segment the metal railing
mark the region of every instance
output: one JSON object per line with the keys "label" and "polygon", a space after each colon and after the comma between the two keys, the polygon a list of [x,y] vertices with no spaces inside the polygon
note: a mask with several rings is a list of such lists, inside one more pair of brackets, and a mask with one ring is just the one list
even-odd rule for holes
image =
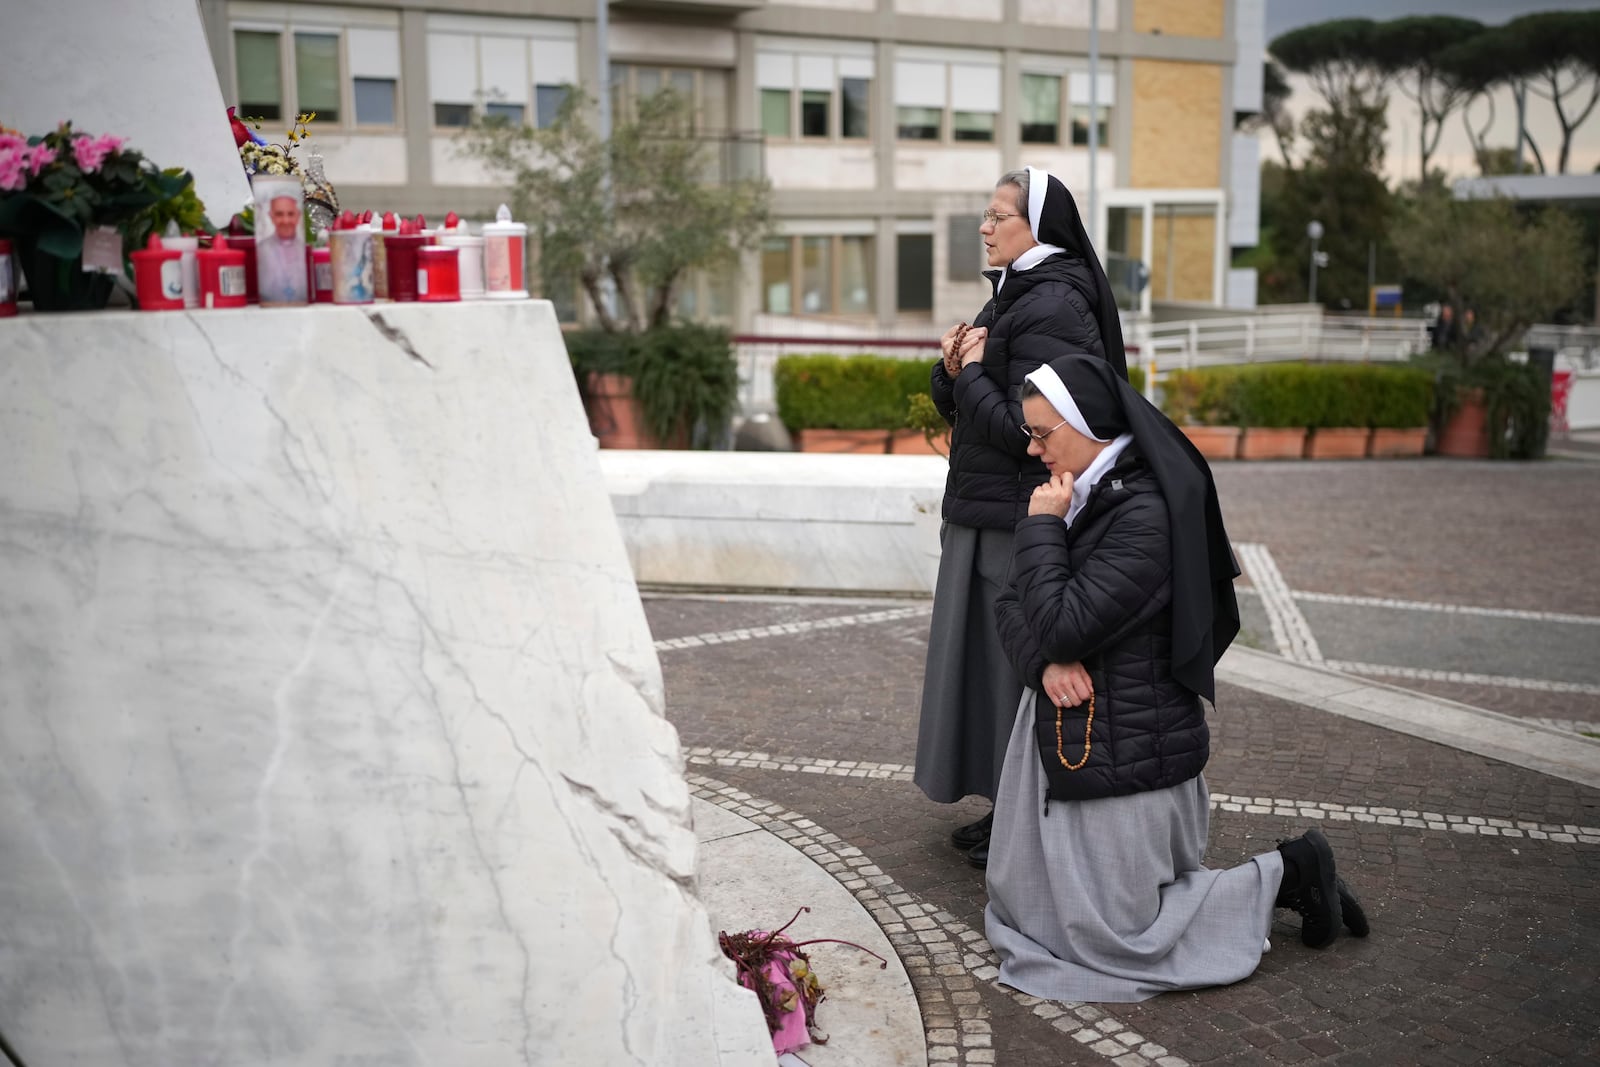
{"label": "metal railing", "polygon": [[[1152,393],[1165,371],[1203,366],[1282,361],[1401,361],[1430,349],[1429,321],[1418,318],[1374,318],[1263,311],[1253,315],[1156,323],[1125,318],[1123,323],[1130,364],[1137,362],[1147,373],[1147,393]],[[795,335],[748,334],[733,338],[739,367],[741,410],[747,413],[775,410],[773,372],[778,358],[787,354],[833,353],[842,355],[871,354],[931,361],[939,356],[938,336],[899,338],[853,334],[847,326],[797,319]],[[1560,358],[1583,370],[1600,367],[1600,327],[1536,326],[1530,329],[1524,344],[1555,348]],[[819,336],[800,336],[800,329],[816,330]]]}

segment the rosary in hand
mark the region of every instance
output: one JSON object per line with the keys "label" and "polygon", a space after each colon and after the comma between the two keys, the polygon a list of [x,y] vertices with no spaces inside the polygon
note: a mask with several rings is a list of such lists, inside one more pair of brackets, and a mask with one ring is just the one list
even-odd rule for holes
{"label": "rosary in hand", "polygon": [[970,328],[969,324],[961,322],[952,343],[950,351],[944,358],[944,364],[947,375],[953,378],[959,375],[962,368],[961,353],[962,344]]}

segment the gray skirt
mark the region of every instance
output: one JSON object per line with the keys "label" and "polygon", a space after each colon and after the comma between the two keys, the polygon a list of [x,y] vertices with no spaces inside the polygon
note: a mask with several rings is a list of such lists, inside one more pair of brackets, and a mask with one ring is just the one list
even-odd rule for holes
{"label": "gray skirt", "polygon": [[1224,985],[1247,978],[1258,966],[1272,921],[1274,902],[1283,875],[1282,856],[1275,849],[1225,871],[1202,867],[1208,832],[1209,798],[1202,776],[1168,789],[1086,801],[1053,801],[1044,815],[1046,782],[1034,736],[1034,692],[1025,690],[1017,711],[996,806],[987,877],[986,936],[1001,958],[1000,981],[1025,993],[1054,1001],[1137,1002],[1166,991]]}
{"label": "gray skirt", "polygon": [[934,802],[951,803],[973,794],[994,800],[1021,686],[1000,643],[993,609],[1007,578],[1012,546],[1012,532],[947,524],[941,529],[941,550],[924,675],[914,781]]}

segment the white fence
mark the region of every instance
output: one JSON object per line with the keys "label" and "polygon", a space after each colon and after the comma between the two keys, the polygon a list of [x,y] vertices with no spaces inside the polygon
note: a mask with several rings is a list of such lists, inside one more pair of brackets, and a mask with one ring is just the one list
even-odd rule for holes
{"label": "white fence", "polygon": [[[1168,370],[1195,366],[1309,359],[1367,361],[1401,360],[1428,349],[1428,323],[1421,319],[1331,317],[1313,313],[1259,314],[1248,316],[1157,323],[1123,320],[1129,359],[1154,372],[1152,383]],[[779,357],[789,354],[833,353],[842,355],[873,354],[932,362],[940,353],[937,336],[915,339],[844,335],[836,328],[829,337],[749,335],[735,338],[741,383],[740,408],[745,414],[775,410],[773,371]]]}

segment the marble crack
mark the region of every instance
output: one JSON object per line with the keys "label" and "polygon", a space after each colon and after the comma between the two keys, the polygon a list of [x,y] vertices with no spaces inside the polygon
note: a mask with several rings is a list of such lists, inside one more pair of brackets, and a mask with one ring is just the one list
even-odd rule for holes
{"label": "marble crack", "polygon": [[402,349],[409,357],[430,369],[434,369],[433,365],[418,352],[403,331],[392,325],[378,312],[367,312],[368,318],[385,339]]}
{"label": "marble crack", "polygon": [[[590,786],[562,773],[561,777],[575,794],[613,823],[608,829],[629,855],[648,869],[668,879],[686,894],[693,896],[695,888],[694,874],[682,874],[672,870],[669,861],[649,847],[649,835],[636,817],[624,811],[615,803]],[[661,805],[651,803],[648,795],[640,793],[647,803],[661,812]]]}

